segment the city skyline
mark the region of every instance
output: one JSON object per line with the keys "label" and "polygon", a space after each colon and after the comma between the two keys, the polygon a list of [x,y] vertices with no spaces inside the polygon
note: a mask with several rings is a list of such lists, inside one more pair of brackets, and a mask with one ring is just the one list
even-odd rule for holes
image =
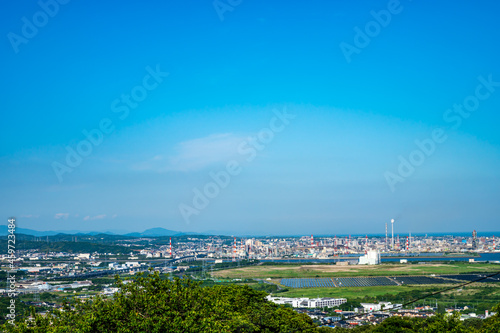
{"label": "city skyline", "polygon": [[[25,228],[20,227],[17,231],[21,234],[30,235],[36,237],[54,236],[59,234],[76,235],[95,235],[99,234],[120,235],[127,235],[135,237],[161,237],[170,236],[174,237],[191,235],[196,236],[208,236],[253,237],[306,237],[310,234],[304,233],[241,233],[221,230],[219,231],[210,231],[194,232],[179,230],[172,230],[161,227],[146,228],[133,230],[117,229],[109,229],[81,230],[75,229],[53,230],[44,229],[44,230]],[[500,231],[496,230],[482,230],[478,231],[474,229],[473,231],[465,231],[431,232],[398,231],[394,233],[394,237],[420,237],[424,236],[435,237],[449,236],[458,237],[473,237],[473,232],[476,232],[479,237],[497,237]],[[345,237],[350,236],[358,238],[370,237],[371,238],[385,238],[385,232],[364,232],[352,232],[341,233],[329,232],[317,233],[311,236],[322,238],[327,237]],[[8,231],[6,226],[0,225],[0,235],[7,234]]]}
{"label": "city skyline", "polygon": [[132,232],[158,227],[185,232],[239,234],[315,234],[384,233],[384,224],[395,218],[395,234],[488,231],[498,231],[500,211],[500,133],[497,128],[500,106],[500,84],[498,3],[478,4],[462,2],[431,4],[406,1],[339,3],[241,2],[225,10],[208,2],[195,5],[181,2],[148,4],[111,2],[90,4],[43,1],[39,3],[9,3],[0,14],[1,43],[4,105],[0,127],[0,207],[4,220],[15,215],[19,227],[37,230],[124,230]]}

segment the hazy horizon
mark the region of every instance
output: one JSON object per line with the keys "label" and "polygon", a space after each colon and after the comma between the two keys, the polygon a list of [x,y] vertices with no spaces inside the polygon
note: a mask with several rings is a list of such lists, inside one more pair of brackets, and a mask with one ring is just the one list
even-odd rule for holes
{"label": "hazy horizon", "polygon": [[[22,228],[18,229],[18,233],[23,234],[25,230],[30,230],[41,233],[48,232],[52,232],[71,235],[81,234],[98,233],[117,235],[119,236],[133,234],[138,234],[154,231],[159,232],[155,229],[162,229],[170,231],[177,232],[176,234],[160,237],[175,237],[181,235],[217,236],[238,237],[309,237],[309,234],[301,233],[294,234],[292,233],[273,234],[257,233],[251,234],[235,233],[224,231],[216,232],[218,231],[190,232],[185,232],[181,230],[173,230],[157,227],[139,230],[129,230],[109,229],[85,231],[77,230],[44,230],[26,229]],[[472,232],[468,231],[440,232],[400,232],[395,228],[394,237],[402,237],[403,239],[408,236],[414,237],[429,236],[443,236],[450,235],[460,237],[472,237]],[[373,233],[321,233],[313,235],[316,238],[333,237],[344,238],[350,236],[353,238],[363,238],[366,236],[370,238],[375,237],[385,237],[385,232]],[[476,230],[478,237],[498,237],[500,231],[496,230],[482,231]],[[42,235],[37,235],[27,234],[36,237],[54,236],[58,234]],[[390,226],[387,234],[391,237]],[[155,236],[144,236],[147,237],[157,237]],[[6,228],[5,233],[8,233]]]}

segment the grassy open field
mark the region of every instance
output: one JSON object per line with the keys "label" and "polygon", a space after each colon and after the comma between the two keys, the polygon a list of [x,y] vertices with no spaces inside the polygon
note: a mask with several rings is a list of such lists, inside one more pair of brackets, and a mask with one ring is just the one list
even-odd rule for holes
{"label": "grassy open field", "polygon": [[378,297],[387,294],[391,294],[393,295],[398,294],[404,291],[417,290],[423,290],[429,289],[428,287],[416,286],[378,286],[374,287],[362,287],[340,288],[323,287],[319,288],[306,288],[294,289],[290,288],[288,291],[277,294],[277,296],[284,297],[310,297],[308,298],[318,297],[351,298],[366,297],[364,296],[373,297]]}
{"label": "grassy open field", "polygon": [[[427,285],[423,286],[388,286],[366,287],[338,288],[313,288],[289,289],[288,291],[276,294],[276,296],[289,297],[323,297],[346,298],[350,301],[359,302],[386,301],[390,301],[394,303],[402,303],[422,297],[436,291],[444,289],[453,285]],[[500,286],[497,284],[473,284],[468,286],[432,296],[423,300],[417,301],[415,305],[426,305],[438,303],[443,307],[464,306],[474,307],[478,311],[483,311],[489,309],[496,304],[500,303]]]}
{"label": "grassy open field", "polygon": [[[421,300],[420,298],[435,292],[458,284],[388,286],[354,287],[337,288],[333,287],[303,288],[287,288],[283,291],[272,291],[276,296],[289,297],[325,297],[348,298],[347,308],[359,306],[360,302],[367,302],[390,301],[394,303],[404,303],[410,300],[420,299],[411,306],[420,305],[439,304],[440,311],[444,311],[445,307],[467,306],[475,311],[481,312],[492,307],[500,302],[500,283],[474,283]],[[231,279],[238,278],[248,279],[255,278],[271,278],[273,283],[279,285],[281,278],[347,277],[382,276],[415,275],[481,273],[491,273],[500,271],[500,265],[495,264],[458,262],[448,263],[411,264],[387,263],[374,266],[364,266],[356,265],[350,266],[294,264],[288,265],[264,265],[216,271],[212,275]]]}
{"label": "grassy open field", "polygon": [[481,263],[463,263],[443,263],[421,264],[398,264],[386,263],[379,265],[368,266],[368,265],[339,266],[335,265],[303,265],[299,264],[295,265],[265,265],[230,269],[213,272],[213,275],[218,277],[233,278],[298,278],[325,277],[346,277],[379,276],[414,275],[446,274],[479,273],[500,271],[500,265]]}

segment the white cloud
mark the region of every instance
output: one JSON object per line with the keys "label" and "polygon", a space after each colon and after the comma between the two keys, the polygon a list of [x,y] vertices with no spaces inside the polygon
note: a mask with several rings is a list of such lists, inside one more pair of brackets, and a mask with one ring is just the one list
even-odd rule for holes
{"label": "white cloud", "polygon": [[159,172],[176,171],[194,171],[199,170],[211,165],[222,162],[226,162],[234,158],[238,155],[238,145],[242,143],[246,138],[240,137],[230,133],[224,133],[222,134],[214,134],[201,138],[185,141],[178,144],[175,147],[176,155],[167,156],[157,155],[145,162],[139,163],[133,166],[133,170],[151,170]]}
{"label": "white cloud", "polygon": [[67,219],[69,217],[69,213],[58,213],[56,214],[55,214],[54,218],[57,219]]}
{"label": "white cloud", "polygon": [[39,218],[39,215],[34,215],[31,214],[27,215],[21,215],[20,218]]}
{"label": "white cloud", "polygon": [[96,220],[103,219],[108,215],[104,214],[100,214],[102,215],[91,216],[93,217],[89,216],[85,216],[83,219],[84,221],[91,220]]}

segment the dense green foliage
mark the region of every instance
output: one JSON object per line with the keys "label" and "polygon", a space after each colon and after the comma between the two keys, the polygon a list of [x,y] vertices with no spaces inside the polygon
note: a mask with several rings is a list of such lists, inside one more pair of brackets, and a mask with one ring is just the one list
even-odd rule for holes
{"label": "dense green foliage", "polygon": [[[350,329],[341,329],[329,330],[332,332],[347,332],[351,333],[368,332],[379,333],[410,332],[440,333],[444,332],[463,333],[496,333],[500,332],[500,318],[498,312],[496,315],[484,320],[478,319],[470,319],[463,321],[459,320],[459,315],[455,314],[451,316],[437,315],[426,319],[418,318],[409,319],[395,316],[387,319],[378,325],[363,326]],[[497,310],[499,310],[497,305]]]}
{"label": "dense green foliage", "polygon": [[[332,329],[324,327],[320,328],[306,315],[297,313],[290,308],[276,305],[265,300],[266,293],[243,284],[237,285],[232,284],[203,287],[201,282],[181,278],[167,279],[157,273],[135,275],[135,282],[124,284],[117,276],[116,284],[121,288],[120,292],[110,299],[98,297],[83,303],[75,301],[70,305],[66,305],[64,311],[56,310],[46,316],[34,315],[34,321],[26,321],[19,316],[15,327],[6,322],[0,329],[6,332],[231,332],[410,332],[500,332],[500,319],[499,314],[482,321],[476,318],[460,321],[458,314],[452,316],[438,315],[425,319],[415,319],[392,317],[377,325],[367,325],[350,329]],[[257,284],[265,289],[268,284]],[[500,310],[498,304],[493,311]]]}
{"label": "dense green foliage", "polygon": [[[8,306],[9,307],[11,303],[11,301],[10,303],[11,298],[3,296],[4,297],[0,297],[0,324],[2,324],[6,322],[6,317],[9,312]],[[22,315],[28,311],[30,309],[25,304],[18,299],[15,299],[15,305],[16,315]]]}
{"label": "dense green foliage", "polygon": [[63,311],[56,311],[45,317],[37,315],[33,323],[19,322],[16,327],[5,325],[4,330],[11,332],[309,332],[314,331],[316,326],[308,316],[296,313],[291,309],[275,305],[265,300],[265,293],[254,290],[247,286],[226,285],[201,288],[200,283],[185,279],[163,280],[156,274],[138,276],[135,283],[123,284],[118,281],[122,291],[110,300],[99,298],[78,305],[73,309],[67,308]]}

